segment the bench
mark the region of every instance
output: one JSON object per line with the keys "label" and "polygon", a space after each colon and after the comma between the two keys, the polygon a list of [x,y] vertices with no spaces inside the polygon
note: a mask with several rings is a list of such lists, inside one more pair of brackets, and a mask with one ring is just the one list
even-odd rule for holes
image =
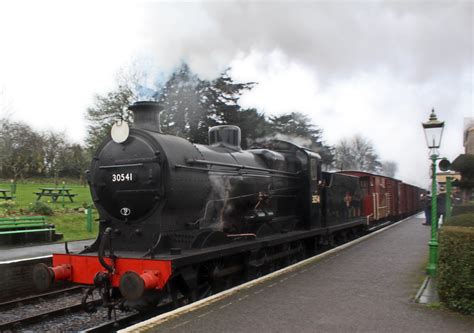
{"label": "bench", "polygon": [[10,191],[6,189],[0,189],[0,199],[7,200],[12,200],[16,198],[14,195],[9,193]]}
{"label": "bench", "polygon": [[73,202],[73,198],[78,195],[76,194],[70,193],[71,188],[40,188],[41,192],[34,192],[34,193],[37,197],[36,201],[38,201],[43,197],[51,197],[53,202],[57,202],[57,199],[60,197],[69,198],[70,202]]}
{"label": "bench", "polygon": [[59,197],[62,197],[69,198],[70,201],[73,202],[73,198],[78,195],[76,194],[71,194],[67,193],[69,194],[53,194],[51,195],[53,202],[56,202]]}
{"label": "bench", "polygon": [[22,217],[16,217],[0,218],[0,244],[14,244],[38,241],[54,241],[56,237],[55,228],[54,224],[48,224],[45,216],[26,216]]}

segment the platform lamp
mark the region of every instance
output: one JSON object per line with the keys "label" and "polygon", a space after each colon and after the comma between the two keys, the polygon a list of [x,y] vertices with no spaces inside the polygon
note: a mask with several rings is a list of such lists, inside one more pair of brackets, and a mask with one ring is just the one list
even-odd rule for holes
{"label": "platform lamp", "polygon": [[436,116],[433,108],[428,121],[422,123],[430,156],[432,162],[431,166],[432,174],[432,184],[431,219],[431,238],[429,242],[429,261],[427,269],[427,273],[432,277],[436,276],[438,251],[437,228],[438,228],[437,209],[437,192],[436,169],[436,162],[438,158],[438,150],[440,146],[444,127],[444,121],[439,121]]}

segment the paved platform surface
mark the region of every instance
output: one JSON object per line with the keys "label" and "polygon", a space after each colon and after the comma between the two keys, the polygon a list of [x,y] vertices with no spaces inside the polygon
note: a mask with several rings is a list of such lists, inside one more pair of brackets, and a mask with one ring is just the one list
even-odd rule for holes
{"label": "paved platform surface", "polygon": [[432,308],[414,303],[414,298],[423,281],[426,261],[428,252],[429,228],[421,225],[423,218],[412,218],[382,233],[331,256],[252,287],[236,292],[225,298],[193,311],[175,317],[147,330],[153,332],[335,332],[474,332],[474,317],[468,317],[438,308]]}
{"label": "paved platform surface", "polygon": [[[4,262],[46,256],[50,255],[56,252],[64,252],[65,248],[64,243],[56,243],[52,244],[45,244],[28,246],[16,247],[4,247],[0,248],[0,263]],[[84,246],[87,246],[93,243],[94,240],[86,240],[80,241],[68,242],[68,247],[71,252],[78,252],[84,249]]]}

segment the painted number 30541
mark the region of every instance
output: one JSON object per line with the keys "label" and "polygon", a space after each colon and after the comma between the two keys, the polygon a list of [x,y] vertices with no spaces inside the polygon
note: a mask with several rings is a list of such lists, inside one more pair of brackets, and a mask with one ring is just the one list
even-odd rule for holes
{"label": "painted number 30541", "polygon": [[112,182],[124,182],[133,181],[134,179],[133,173],[119,173],[117,174],[112,174]]}

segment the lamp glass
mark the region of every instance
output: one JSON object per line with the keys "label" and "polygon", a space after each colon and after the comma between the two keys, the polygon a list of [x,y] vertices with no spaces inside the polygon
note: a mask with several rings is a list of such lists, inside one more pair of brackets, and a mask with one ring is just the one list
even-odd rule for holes
{"label": "lamp glass", "polygon": [[444,123],[441,123],[441,125],[436,127],[432,126],[428,127],[423,126],[427,145],[430,149],[436,148],[436,149],[440,147],[443,132],[444,128]]}
{"label": "lamp glass", "polygon": [[428,121],[423,123],[422,123],[428,148],[431,149],[436,149],[440,147],[444,126],[444,121],[438,121],[437,117],[433,108]]}

